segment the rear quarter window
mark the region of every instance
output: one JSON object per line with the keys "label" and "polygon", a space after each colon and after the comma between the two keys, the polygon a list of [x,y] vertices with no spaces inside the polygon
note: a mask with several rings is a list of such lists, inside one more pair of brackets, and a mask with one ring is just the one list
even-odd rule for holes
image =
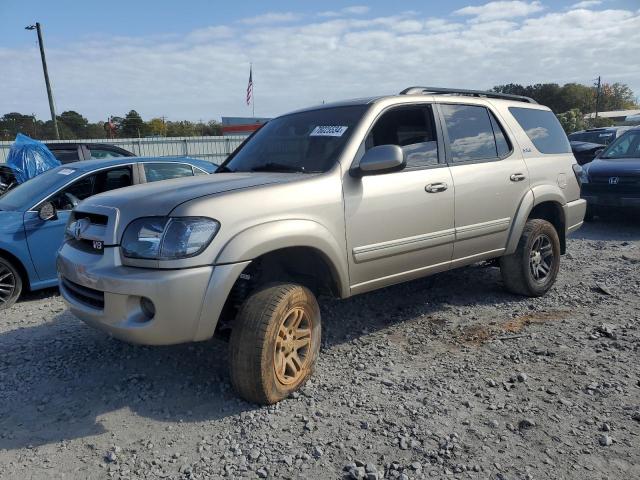
{"label": "rear quarter window", "polygon": [[517,107],[509,107],[509,110],[519,124],[523,129],[538,151],[544,154],[552,154],[571,153],[571,148],[568,139],[557,118],[551,111]]}

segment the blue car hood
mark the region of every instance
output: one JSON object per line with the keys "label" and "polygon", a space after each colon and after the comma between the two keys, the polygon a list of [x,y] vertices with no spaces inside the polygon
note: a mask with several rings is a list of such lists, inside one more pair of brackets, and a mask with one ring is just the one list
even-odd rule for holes
{"label": "blue car hood", "polygon": [[640,158],[625,158],[623,159],[596,159],[588,164],[588,174],[591,176],[603,177],[616,176],[640,176]]}

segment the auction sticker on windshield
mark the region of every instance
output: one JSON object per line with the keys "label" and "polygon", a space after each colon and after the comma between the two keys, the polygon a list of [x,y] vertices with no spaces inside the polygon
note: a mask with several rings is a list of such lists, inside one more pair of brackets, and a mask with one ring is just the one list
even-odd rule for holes
{"label": "auction sticker on windshield", "polygon": [[341,137],[348,128],[347,126],[316,126],[309,136],[322,136],[337,137]]}

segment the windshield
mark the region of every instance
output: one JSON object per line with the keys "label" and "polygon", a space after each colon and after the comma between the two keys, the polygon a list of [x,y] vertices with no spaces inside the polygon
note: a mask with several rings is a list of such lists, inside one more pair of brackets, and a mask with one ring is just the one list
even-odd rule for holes
{"label": "windshield", "polygon": [[621,136],[615,141],[607,147],[599,158],[606,159],[640,158],[640,130],[633,130],[627,132]]}
{"label": "windshield", "polygon": [[30,208],[41,200],[43,196],[58,189],[63,186],[76,176],[77,169],[61,166],[45,172],[10,190],[0,198],[0,210],[25,210]]}
{"label": "windshield", "polygon": [[332,168],[358,123],[369,105],[358,105],[314,110],[282,116],[270,121],[258,131],[216,171],[221,172],[244,172],[265,171],[311,173],[325,172]]}

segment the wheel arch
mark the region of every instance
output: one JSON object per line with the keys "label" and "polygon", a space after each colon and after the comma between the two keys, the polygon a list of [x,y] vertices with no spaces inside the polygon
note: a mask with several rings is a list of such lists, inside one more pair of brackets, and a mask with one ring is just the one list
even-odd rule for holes
{"label": "wheel arch", "polygon": [[0,257],[4,258],[12,263],[17,270],[21,278],[23,291],[26,290],[30,290],[31,284],[29,274],[26,268],[21,259],[14,254],[5,249],[0,246]]}
{"label": "wheel arch", "polygon": [[529,190],[523,198],[516,214],[507,243],[506,255],[512,254],[516,249],[526,223],[530,218],[536,218],[549,221],[557,231],[560,240],[561,254],[566,253],[566,217],[565,213],[566,201],[561,189],[557,186],[543,185]]}
{"label": "wheel arch", "polygon": [[271,222],[252,227],[237,234],[223,247],[216,260],[215,264],[222,264],[249,261],[255,264],[256,260],[275,260],[282,261],[290,267],[294,267],[293,262],[300,262],[300,267],[292,270],[299,270],[309,266],[322,265],[330,276],[332,293],[340,297],[346,297],[349,293],[348,273],[346,269],[347,260],[345,256],[345,250],[329,231],[326,227],[312,220],[284,220]]}

